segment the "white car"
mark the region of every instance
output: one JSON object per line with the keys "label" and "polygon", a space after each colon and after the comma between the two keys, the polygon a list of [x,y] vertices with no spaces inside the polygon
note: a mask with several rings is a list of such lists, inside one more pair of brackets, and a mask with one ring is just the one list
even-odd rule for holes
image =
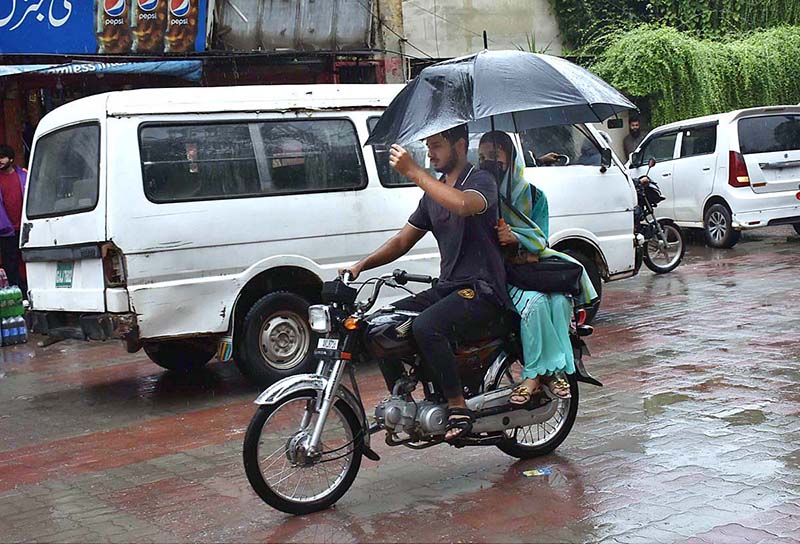
{"label": "white car", "polygon": [[[142,348],[153,361],[166,368],[192,369],[204,365],[217,353],[222,360],[233,359],[252,380],[263,385],[290,374],[312,370],[315,339],[307,320],[307,306],[319,300],[321,283],[379,246],[403,226],[422,195],[421,190],[389,168],[387,149],[363,147],[371,127],[402,85],[304,85],[156,89],[116,92],[76,100],[49,113],[37,127],[25,200],[21,246],[27,263],[32,324],[34,332],[81,339],[123,338],[131,352]],[[597,284],[636,274],[632,211],[635,193],[619,164],[602,169],[597,153],[579,160],[575,150],[597,143],[597,134],[587,127],[566,127],[565,155],[571,150],[580,165],[529,169],[527,176],[544,190],[550,200],[552,246],[578,254]],[[371,273],[380,274],[399,267],[418,274],[438,275],[439,259],[435,240],[428,234],[401,260]],[[418,161],[425,161],[425,147],[420,143],[410,146]],[[533,133],[514,136],[527,152]]]}
{"label": "white car", "polygon": [[632,177],[647,173],[648,160],[653,157],[657,162],[648,175],[659,184],[666,199],[659,207],[659,211],[682,227],[703,229],[709,246],[728,249],[737,243],[741,230],[791,224],[800,234],[800,105],[753,108],[686,120],[659,127],[650,132],[632,155],[629,166]]}

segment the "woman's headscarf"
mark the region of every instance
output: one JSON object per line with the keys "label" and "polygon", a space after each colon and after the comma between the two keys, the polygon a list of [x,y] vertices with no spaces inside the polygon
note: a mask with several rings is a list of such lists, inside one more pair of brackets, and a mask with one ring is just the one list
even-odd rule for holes
{"label": "woman's headscarf", "polygon": [[[532,186],[524,178],[525,163],[523,157],[518,153],[509,136],[500,130],[484,134],[480,143],[492,142],[506,152],[509,157],[509,166],[499,184],[499,192],[502,204],[502,216],[523,247],[529,252],[542,258],[558,257],[580,265],[577,260],[561,252],[548,248],[549,214],[547,200],[543,192],[536,188],[537,195],[535,204],[532,195]],[[577,304],[582,305],[590,304],[599,297],[588,275],[584,269],[580,279],[581,294]],[[545,226],[545,230],[541,228],[540,224]]]}

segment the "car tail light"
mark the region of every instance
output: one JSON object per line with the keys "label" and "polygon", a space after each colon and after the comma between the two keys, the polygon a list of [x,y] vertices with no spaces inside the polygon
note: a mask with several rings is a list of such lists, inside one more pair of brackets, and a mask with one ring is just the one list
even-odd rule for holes
{"label": "car tail light", "polygon": [[741,153],[731,150],[729,153],[729,185],[733,187],[746,187],[750,185],[750,180],[745,161]]}
{"label": "car tail light", "polygon": [[111,287],[120,287],[126,285],[126,278],[124,256],[120,249],[112,244],[104,244],[101,249],[103,268],[106,286]]}

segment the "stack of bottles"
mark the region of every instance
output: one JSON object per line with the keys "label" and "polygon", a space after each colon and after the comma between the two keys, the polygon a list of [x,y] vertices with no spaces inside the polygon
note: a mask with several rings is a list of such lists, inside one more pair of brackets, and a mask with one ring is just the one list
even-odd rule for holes
{"label": "stack of bottles", "polygon": [[0,288],[0,329],[2,333],[2,346],[6,346],[27,343],[27,326],[24,317],[23,299],[21,290],[16,286]]}

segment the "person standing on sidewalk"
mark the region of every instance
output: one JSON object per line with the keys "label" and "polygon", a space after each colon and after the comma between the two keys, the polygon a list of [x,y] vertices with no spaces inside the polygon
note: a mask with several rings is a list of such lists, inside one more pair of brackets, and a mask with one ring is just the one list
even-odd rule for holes
{"label": "person standing on sidewalk", "polygon": [[21,275],[20,268],[21,261],[20,242],[20,230],[24,190],[27,179],[27,171],[15,164],[15,152],[9,145],[0,145],[0,256],[10,285],[18,285],[26,299],[27,297],[27,286]]}

